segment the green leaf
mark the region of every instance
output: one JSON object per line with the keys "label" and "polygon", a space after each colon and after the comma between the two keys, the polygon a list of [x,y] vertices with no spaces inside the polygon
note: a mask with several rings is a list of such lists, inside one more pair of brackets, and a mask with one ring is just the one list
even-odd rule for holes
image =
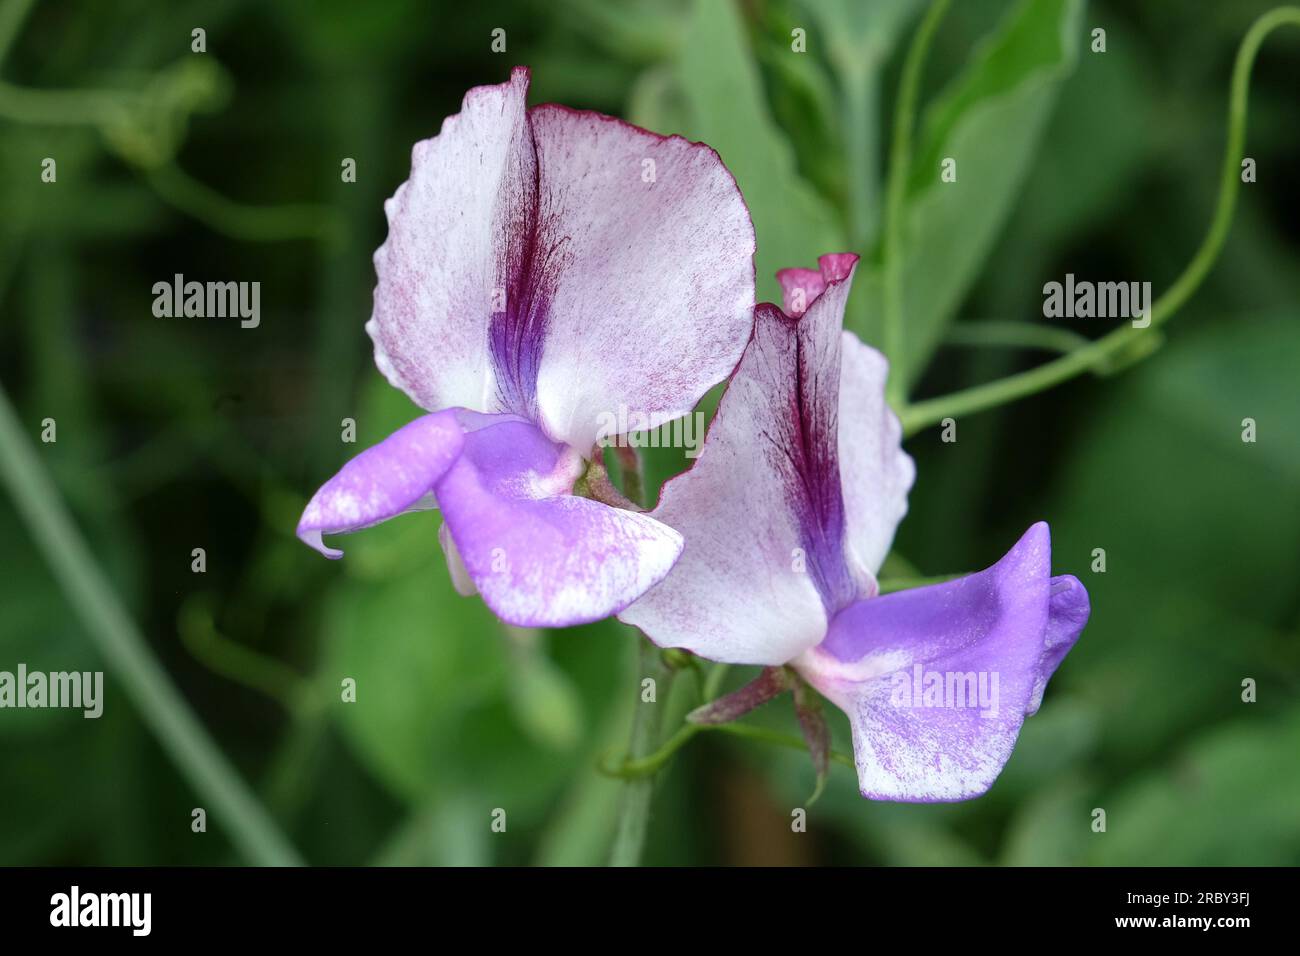
{"label": "green leaf", "polygon": [[[1203,736],[1167,767],[1138,782],[1102,805],[1107,813],[1107,831],[1090,842],[1089,862],[1102,865],[1137,866],[1156,864],[1174,866],[1261,866],[1294,865],[1300,860],[1300,806],[1295,797],[1300,788],[1300,711],[1294,710],[1278,721],[1262,715],[1246,717]],[[1248,714],[1258,705],[1238,704]]]}
{"label": "green leaf", "polygon": [[[1078,574],[1088,586],[1094,611],[1083,636],[1054,679],[1052,687],[1089,701],[1100,723],[1096,757],[1124,773],[1161,756],[1215,722],[1238,716],[1241,678],[1248,676],[1275,688],[1295,679],[1300,649],[1286,635],[1294,626],[1294,588],[1271,586],[1300,576],[1300,515],[1295,490],[1300,480],[1300,449],[1276,410],[1286,408],[1300,354],[1300,323],[1295,308],[1269,314],[1214,315],[1197,324],[1171,327],[1169,346],[1130,373],[1087,386],[1078,403],[1087,409],[1085,428],[1059,423],[1072,438],[1054,474],[1038,476],[1052,491],[1030,510],[1052,520],[1054,568]],[[1256,443],[1241,442],[1241,419],[1254,416],[1260,425]],[[1106,573],[1089,570],[1097,547],[1105,550]]]}
{"label": "green leaf", "polygon": [[[884,93],[884,71],[906,28],[924,6],[919,0],[874,0],[868,4],[854,0],[827,0],[804,5],[818,28],[810,37],[811,49],[823,53],[838,82],[838,118],[832,127],[833,139],[826,143],[802,132],[818,113],[808,107],[796,113],[785,105],[790,96],[774,98],[789,130],[794,129],[802,166],[815,171],[814,180],[844,210],[849,242],[845,247],[864,254],[878,238],[883,191],[880,157],[883,152],[881,106]],[[781,56],[780,61],[793,82],[803,74],[810,80],[816,76],[808,56]],[[812,151],[828,152],[832,144],[836,178],[823,170]],[[860,295],[851,298],[848,322],[861,322],[866,299]]]}
{"label": "green leaf", "polygon": [[[735,4],[718,0],[696,0],[673,71],[683,106],[680,128],[658,128],[660,133],[677,133],[713,146],[736,178],[753,218],[758,239],[756,274],[759,299],[780,300],[774,272],[782,268],[812,264],[818,255],[844,248],[846,240],[834,214],[816,192],[798,175],[791,145],[771,118],[761,81]],[[657,117],[632,114],[633,122],[650,125]]]}
{"label": "green leaf", "polygon": [[1004,866],[1046,866],[1081,865],[1087,852],[1089,839],[1099,837],[1091,831],[1091,811],[1095,804],[1091,790],[1084,781],[1072,775],[1067,775],[1049,783],[1042,789],[1028,795],[1028,799],[1018,806],[1004,837],[998,862]]}
{"label": "green leaf", "polygon": [[567,674],[556,665],[535,642],[519,643],[511,657],[509,693],[513,711],[522,728],[541,746],[560,751],[571,750],[582,737],[583,706],[577,689]]}
{"label": "green leaf", "polygon": [[684,130],[690,126],[685,98],[677,82],[675,70],[667,65],[658,65],[642,71],[633,84],[625,110],[635,123],[653,131],[668,132]]}
{"label": "green leaf", "polygon": [[1150,147],[1148,132],[1157,122],[1157,98],[1148,61],[1130,27],[1119,21],[1107,25],[1109,47],[1104,55],[1083,55],[1075,72],[1062,86],[1059,101],[1023,194],[1024,224],[1034,243],[1048,253],[1069,239],[1112,219],[1141,190],[1141,167]]}
{"label": "green leaf", "polygon": [[805,0],[803,6],[817,21],[825,38],[828,58],[842,77],[858,70],[879,69],[894,48],[904,27],[915,17],[922,7],[920,0],[875,0],[866,4],[860,0]]}
{"label": "green leaf", "polygon": [[[389,577],[348,581],[332,588],[324,608],[326,655],[320,675],[333,712],[347,739],[372,773],[396,794],[418,804],[447,776],[455,776],[462,768],[458,755],[458,729],[479,707],[504,693],[505,658],[495,622],[480,602],[457,596],[441,563],[436,537],[438,517],[419,513],[355,535],[345,546],[345,561],[370,549],[410,550],[403,537],[422,539],[427,553],[425,559]],[[356,680],[357,702],[341,703],[340,686],[345,678]]]}
{"label": "green leaf", "polygon": [[[1082,5],[1080,0],[1022,0],[976,51],[970,64],[929,108],[915,151],[903,224],[903,304],[905,351],[902,373],[912,382],[921,372],[978,275],[1023,184],[1062,81],[1075,67]],[[866,325],[859,330],[869,342],[882,343],[882,290],[880,270],[873,269],[855,292],[868,300]],[[940,182],[940,162],[949,157],[956,160],[956,182]]]}

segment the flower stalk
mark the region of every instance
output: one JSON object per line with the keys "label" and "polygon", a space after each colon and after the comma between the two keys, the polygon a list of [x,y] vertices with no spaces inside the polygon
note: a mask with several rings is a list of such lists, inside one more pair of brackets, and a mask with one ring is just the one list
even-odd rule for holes
{"label": "flower stalk", "polygon": [[1244,37],[1235,59],[1228,106],[1228,129],[1215,212],[1202,243],[1182,273],[1151,307],[1150,322],[1146,327],[1123,326],[1094,341],[1035,368],[994,381],[910,405],[897,405],[906,435],[910,436],[947,418],[955,418],[994,408],[1055,386],[1085,372],[1109,371],[1117,357],[1129,354],[1130,349],[1142,349],[1159,340],[1159,329],[1189,300],[1207,276],[1222,249],[1230,229],[1241,184],[1240,171],[1248,111],[1249,81],[1254,62],[1265,37],[1283,25],[1300,26],[1300,7],[1279,7],[1258,18]]}

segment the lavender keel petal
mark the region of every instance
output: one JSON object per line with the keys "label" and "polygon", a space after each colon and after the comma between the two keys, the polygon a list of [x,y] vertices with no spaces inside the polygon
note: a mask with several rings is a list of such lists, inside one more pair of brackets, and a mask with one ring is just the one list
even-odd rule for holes
{"label": "lavender keel petal", "polygon": [[1047,680],[1079,635],[1088,613],[1086,591],[1073,577],[1050,579],[1050,541],[1046,524],[1032,526],[1005,557],[986,571],[953,581],[858,602],[835,616],[825,641],[794,664],[798,671],[850,717],[861,792],[871,798],[918,802],[961,800],[986,792],[1009,758],[1024,718],[1038,709]]}
{"label": "lavender keel petal", "polygon": [[506,622],[520,626],[565,626],[597,620],[621,610],[667,574],[682,550],[681,535],[647,515],[617,509],[568,493],[585,464],[579,455],[549,439],[532,424],[508,420],[466,435],[464,454],[436,485],[437,497],[451,537],[469,575],[487,604]]}

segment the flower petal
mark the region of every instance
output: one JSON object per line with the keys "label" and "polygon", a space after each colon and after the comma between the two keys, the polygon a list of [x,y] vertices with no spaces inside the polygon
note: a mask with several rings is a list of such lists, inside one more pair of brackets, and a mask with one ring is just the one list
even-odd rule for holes
{"label": "flower petal", "polygon": [[380,371],[421,406],[431,410],[457,406],[488,413],[504,411],[541,422],[550,437],[587,450],[623,408],[654,426],[687,413],[709,387],[726,377],[738,360],[752,322],[754,233],[735,181],[712,150],[677,137],[663,138],[602,115],[548,106],[525,110],[529,71],[517,68],[507,84],[474,88],[437,137],[415,145],[410,177],[386,205],[390,235],[374,256],[379,279],[369,331]]}
{"label": "flower petal", "polygon": [[324,546],[321,535],[350,532],[374,525],[409,510],[435,506],[428,498],[435,483],[452,465],[461,453],[463,445],[462,430],[454,411],[444,411],[419,418],[407,424],[380,443],[358,454],[317,491],[306,507],[297,528],[299,538],[329,558],[338,559],[344,552]]}
{"label": "flower petal", "polygon": [[833,253],[819,256],[819,269],[793,268],[782,269],[777,272],[777,279],[782,288],[783,296],[782,308],[785,313],[796,318],[804,314],[816,299],[823,293],[830,282],[849,279],[859,257],[853,253]]}
{"label": "flower petal", "polygon": [[444,521],[439,528],[438,537],[439,543],[443,550],[450,579],[456,592],[464,597],[470,597],[478,594],[478,589],[473,579],[469,574],[451,536],[449,528]]}
{"label": "flower petal", "polygon": [[584,466],[581,457],[545,436],[536,426],[518,421],[506,421],[466,434],[464,453],[436,485],[437,498],[457,553],[486,603],[505,621],[520,626],[566,626],[600,619],[621,610],[666,575],[682,550],[681,535],[647,515],[624,511],[567,493]]}
{"label": "flower petal", "polygon": [[777,277],[782,289],[782,310],[791,317],[801,317],[808,308],[825,290],[826,284],[819,270],[801,268],[790,268],[777,271]]}
{"label": "flower petal", "polygon": [[1047,525],[1035,524],[999,563],[982,572],[950,582],[857,602],[835,616],[825,642],[794,663],[805,678],[849,715],[861,792],[870,798],[916,802],[961,800],[982,794],[990,787],[1009,758],[1025,716],[1036,711],[1048,678],[1078,637],[1089,613],[1086,592],[1074,577],[1050,578],[1050,543]]}
{"label": "flower petal", "polygon": [[[858,579],[876,575],[889,549],[895,531],[907,510],[907,495],[916,476],[912,459],[901,449],[901,424],[884,399],[889,366],[883,355],[864,344],[850,332],[844,330],[838,406],[838,466],[841,477],[847,555]],[[835,283],[850,283],[858,257],[850,252],[820,255],[818,270],[795,268],[781,270],[777,275],[783,290],[784,311],[791,316],[802,316]],[[842,289],[835,306],[841,324],[848,288]]]}
{"label": "flower petal", "polygon": [[781,665],[821,642],[829,617],[848,603],[877,593],[874,575],[904,510],[914,471],[911,460],[900,448],[901,428],[884,401],[885,360],[841,329],[856,258],[853,254],[823,255],[814,282],[812,270],[784,270],[778,275],[787,289],[810,289],[806,312],[794,319],[767,303],[756,307],[754,336],[723,398],[699,459],[689,472],[668,483],[655,516],[683,532],[688,543],[675,573],[620,617],[663,646],[680,646],[717,661]]}
{"label": "flower petal", "polygon": [[754,230],[735,180],[711,148],[676,137],[662,137],[600,114],[544,105],[530,111],[539,174],[538,250],[547,251],[548,315],[537,385],[541,420],[549,436],[578,448],[590,448],[621,408],[646,417],[650,428],[689,413],[706,391],[733,371],[749,338],[754,300]]}
{"label": "flower petal", "polygon": [[876,575],[886,557],[898,526],[907,511],[907,497],[916,475],[913,460],[903,451],[901,423],[884,398],[889,365],[882,354],[861,342],[852,332],[843,332],[839,406],[838,447],[846,530],[845,543],[846,557],[862,574]]}
{"label": "flower petal", "polygon": [[1090,600],[1086,589],[1078,579],[1070,574],[1051,578],[1048,624],[1044,639],[1045,652],[1040,662],[1038,678],[1025,715],[1030,716],[1038,711],[1049,678],[1075,644],[1090,616]]}
{"label": "flower petal", "polygon": [[372,316],[365,328],[374,342],[376,363],[386,378],[419,405],[431,411],[458,406],[486,413],[510,408],[499,393],[489,347],[489,322],[505,303],[511,259],[519,260],[519,225],[534,207],[535,152],[525,110],[529,71],[516,68],[507,84],[472,88],[464,98],[461,112],[446,119],[438,136],[414,145],[410,177],[385,204],[390,232],[374,258],[378,278]]}
{"label": "flower petal", "polygon": [[662,646],[683,647],[714,661],[780,666],[815,645],[824,637],[830,610],[874,589],[874,581],[856,582],[849,578],[842,546],[844,522],[836,453],[840,328],[847,283],[836,283],[797,321],[769,304],[756,307],[754,336],[721,401],[700,455],[691,470],[667,483],[654,516],[685,534],[686,547],[673,574],[620,616]]}

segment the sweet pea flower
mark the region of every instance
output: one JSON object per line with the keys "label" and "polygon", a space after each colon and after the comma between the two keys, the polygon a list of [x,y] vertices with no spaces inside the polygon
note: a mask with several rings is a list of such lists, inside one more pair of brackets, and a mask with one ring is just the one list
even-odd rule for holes
{"label": "sweet pea flower", "polygon": [[607,422],[622,409],[648,429],[687,414],[706,391],[733,371],[751,331],[754,300],[754,228],[735,182],[713,149],[675,137],[661,137],[604,115],[549,105],[525,108],[530,72],[518,67],[506,84],[473,88],[437,136],[413,147],[411,176],[385,205],[390,233],[374,257],[378,279],[368,331],[383,376],[429,413],[349,461],[308,503],[297,536],[330,558],[340,557],[321,536],[366,528],[408,510],[437,507],[445,520],[440,537],[459,588],[477,591],[500,618],[519,626],[560,626],[596,620],[619,611],[667,574],[683,548],[679,533],[648,515],[575,494]]}
{"label": "sweet pea flower", "polygon": [[861,793],[869,798],[913,802],[964,800],[987,791],[1009,758],[1024,719],[1039,708],[1047,681],[1080,634],[1090,612],[1087,592],[1074,576],[1051,577],[1048,527],[1036,523],[999,562],[979,574],[880,596],[876,576],[889,548],[914,478],[913,461],[901,450],[901,424],[885,402],[886,360],[841,327],[857,256],[823,255],[819,270],[791,269],[779,273],[785,309],[759,304],[751,341],[718,408],[700,456],[689,471],[667,483],[653,516],[684,534],[685,550],[670,575],[619,616],[661,646],[683,648],[715,661],[768,666],[760,680],[715,704],[705,722],[727,721],[791,685],[785,664],[849,716]]}

